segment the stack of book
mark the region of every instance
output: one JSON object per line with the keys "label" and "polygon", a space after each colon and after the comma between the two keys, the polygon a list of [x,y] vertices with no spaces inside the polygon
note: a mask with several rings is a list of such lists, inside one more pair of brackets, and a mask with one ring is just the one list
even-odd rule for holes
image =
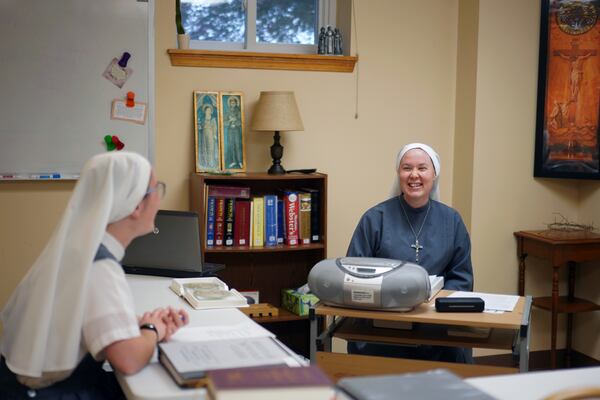
{"label": "stack of book", "polygon": [[316,243],[321,241],[320,200],[320,193],[318,189],[308,188],[283,190],[279,193],[252,194],[249,187],[206,185],[206,230],[205,234],[206,246],[252,246],[256,247],[273,246],[280,244],[294,245]]}
{"label": "stack of book", "polygon": [[[269,333],[265,335],[258,333],[258,337],[246,331],[236,333],[241,337],[235,337],[216,339],[209,339],[199,336],[197,340],[189,341],[179,335],[179,339],[166,342],[159,343],[159,360],[177,384],[183,387],[200,387],[210,385],[212,394],[234,388],[227,383],[233,372],[239,377],[238,388],[247,385],[247,380],[241,378],[247,374],[261,381],[255,381],[253,388],[257,389],[264,386],[274,376],[288,385],[315,382],[315,378],[328,386],[332,385],[318,369],[307,367],[307,362],[284,345],[277,339]],[[259,376],[254,376],[261,368]],[[278,386],[278,384],[270,384],[269,386]]]}

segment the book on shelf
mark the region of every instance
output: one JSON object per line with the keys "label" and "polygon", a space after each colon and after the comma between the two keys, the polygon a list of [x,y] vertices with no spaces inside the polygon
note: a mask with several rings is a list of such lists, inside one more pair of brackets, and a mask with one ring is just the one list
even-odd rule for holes
{"label": "book on shelf", "polygon": [[235,198],[226,198],[225,201],[224,231],[224,236],[223,240],[225,246],[234,246],[234,222]]}
{"label": "book on shelf", "polygon": [[301,190],[305,192],[310,193],[311,197],[311,242],[313,243],[320,242],[321,238],[320,226],[321,222],[320,215],[321,212],[320,207],[320,192],[318,189],[310,188],[302,188]]}
{"label": "book on shelf", "polygon": [[235,199],[234,222],[234,246],[249,246],[250,244],[250,207],[250,200]]}
{"label": "book on shelf", "polygon": [[207,195],[209,196],[227,198],[238,198],[249,199],[251,191],[249,187],[243,187],[220,185],[207,185]]}
{"label": "book on shelf", "polygon": [[215,228],[216,206],[216,198],[211,196],[207,198],[206,223],[206,246],[213,246],[215,243]]}
{"label": "book on shelf", "polygon": [[220,308],[247,307],[247,300],[237,290],[231,289],[222,281],[215,277],[208,277],[204,278],[176,278],[171,281],[170,289],[179,296],[183,297],[194,309],[209,309]]}
{"label": "book on shelf", "polygon": [[254,197],[252,201],[253,205],[253,223],[252,227],[253,235],[252,245],[256,247],[260,247],[264,246],[264,197]]}
{"label": "book on shelf", "polygon": [[304,364],[300,358],[273,336],[253,337],[192,341],[176,341],[162,342],[158,344],[159,354],[159,360],[179,385],[188,386],[204,382],[207,374],[211,371],[234,368],[243,368],[273,365],[288,365],[299,366]]}
{"label": "book on shelf", "polygon": [[311,197],[310,193],[301,192],[298,194],[299,200],[299,242],[302,244],[311,244]]}
{"label": "book on shelf", "polygon": [[325,373],[316,365],[300,367],[277,366],[221,370],[213,371],[208,373],[208,390],[213,400],[303,400],[307,399],[316,400],[330,400],[335,398],[335,391],[332,383]]}
{"label": "book on shelf", "polygon": [[265,235],[264,240],[266,246],[273,246],[277,245],[277,195],[264,195],[264,229]]}
{"label": "book on shelf", "polygon": [[284,203],[283,199],[278,197],[277,204],[277,244],[283,244],[285,239],[285,233],[284,224],[285,220],[284,215]]}
{"label": "book on shelf", "polygon": [[448,326],[447,331],[448,336],[458,337],[475,338],[479,338],[484,339],[489,337],[491,332],[491,328],[478,327],[462,326]]}
{"label": "book on shelf", "polygon": [[445,369],[434,369],[429,371],[418,373],[396,374],[341,378],[336,385],[353,399],[360,400],[399,399],[410,399],[431,400],[444,399],[448,400],[459,399],[492,400],[493,398],[479,389],[467,383],[460,377]]}
{"label": "book on shelf", "polygon": [[285,233],[285,243],[289,245],[297,245],[299,240],[299,206],[298,193],[295,191],[285,190],[283,194],[284,200],[284,215],[285,221],[284,225]]}
{"label": "book on shelf", "polygon": [[215,246],[223,246],[225,223],[225,198],[216,198],[215,224]]}
{"label": "book on shelf", "polygon": [[392,329],[403,330],[412,330],[413,326],[413,323],[408,321],[400,321],[384,320],[374,319],[372,323],[373,323],[373,327],[380,328]]}

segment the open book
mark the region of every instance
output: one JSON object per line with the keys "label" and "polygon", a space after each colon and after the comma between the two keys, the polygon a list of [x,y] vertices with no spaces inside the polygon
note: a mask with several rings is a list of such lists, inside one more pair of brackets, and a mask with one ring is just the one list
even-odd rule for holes
{"label": "open book", "polygon": [[277,365],[300,366],[306,364],[303,360],[274,337],[255,337],[253,338],[244,338],[188,342],[180,342],[172,341],[159,343],[159,360],[180,386],[200,386],[206,383],[206,374],[211,371],[233,368],[242,368]]}
{"label": "open book", "polygon": [[216,277],[208,277],[204,278],[189,278],[173,279],[170,288],[179,296],[185,298],[190,305],[196,309],[207,309],[237,307],[247,307],[247,299],[234,289],[229,289],[225,283]]}

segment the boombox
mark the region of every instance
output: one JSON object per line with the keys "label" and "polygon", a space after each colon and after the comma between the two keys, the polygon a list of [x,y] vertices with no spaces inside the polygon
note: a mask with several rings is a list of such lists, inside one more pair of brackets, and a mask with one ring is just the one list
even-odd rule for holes
{"label": "boombox", "polygon": [[390,259],[377,258],[343,257],[344,258],[328,259],[319,262],[311,270],[308,277],[308,284],[311,291],[324,303],[330,305],[354,308],[397,311],[408,311],[428,299],[430,291],[430,282],[427,271],[422,267],[414,263]]}

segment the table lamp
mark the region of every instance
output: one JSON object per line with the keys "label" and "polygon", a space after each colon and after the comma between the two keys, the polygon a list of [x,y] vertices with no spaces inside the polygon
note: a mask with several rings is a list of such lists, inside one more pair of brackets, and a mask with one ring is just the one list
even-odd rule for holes
{"label": "table lamp", "polygon": [[274,131],[274,142],[270,149],[270,153],[273,160],[273,165],[268,169],[268,174],[278,175],[285,174],[285,170],[281,164],[281,160],[283,153],[283,147],[280,143],[280,131],[303,131],[303,125],[295,99],[294,92],[288,91],[262,91],[254,112],[251,129],[255,131],[265,131],[269,132]]}

